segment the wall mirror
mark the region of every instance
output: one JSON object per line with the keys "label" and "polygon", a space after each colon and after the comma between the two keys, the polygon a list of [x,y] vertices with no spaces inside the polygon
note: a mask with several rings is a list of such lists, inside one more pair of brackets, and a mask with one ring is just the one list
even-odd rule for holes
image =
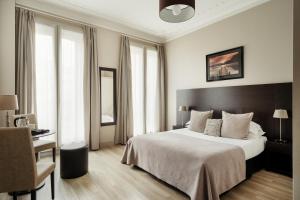
{"label": "wall mirror", "polygon": [[116,73],[116,69],[112,68],[110,68],[100,67],[100,79],[101,99],[101,126],[115,125],[116,123]]}

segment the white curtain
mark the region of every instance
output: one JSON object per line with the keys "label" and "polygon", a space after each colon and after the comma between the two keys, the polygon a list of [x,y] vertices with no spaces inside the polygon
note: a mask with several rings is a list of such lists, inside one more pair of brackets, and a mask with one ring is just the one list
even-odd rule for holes
{"label": "white curtain", "polygon": [[37,117],[38,127],[42,129],[49,129],[53,131],[57,131],[57,82],[56,53],[56,30],[54,26],[45,25],[45,24],[36,23],[36,48],[35,46],[36,52],[36,87]]}
{"label": "white curtain", "polygon": [[134,106],[133,107],[133,135],[139,135],[145,133],[145,115],[144,117],[145,110],[144,99],[145,95],[144,90],[144,51],[143,47],[131,45],[130,50],[131,54],[132,72],[132,101]]}
{"label": "white curtain", "polygon": [[84,50],[83,33],[81,32],[70,30],[65,29],[61,29],[60,39],[60,46],[59,75],[59,128],[60,144],[65,144],[75,142],[83,142],[86,140],[84,132],[84,98],[83,94],[84,88],[83,82],[84,62]]}
{"label": "white curtain", "polygon": [[140,44],[132,44],[131,47],[132,76],[132,83],[133,111],[133,135],[139,135],[147,133],[151,133],[165,130],[165,116],[164,81],[164,61],[165,63],[164,56],[163,47],[159,46],[154,47],[152,46],[147,46]]}
{"label": "white curtain", "polygon": [[58,145],[61,145],[76,142],[86,142],[84,127],[84,108],[83,65],[84,55],[83,32],[80,27],[67,27],[53,22],[47,23],[40,19],[36,24],[36,36],[35,41],[36,55],[35,59],[36,67],[36,100],[38,127],[45,129],[50,129],[57,132]]}

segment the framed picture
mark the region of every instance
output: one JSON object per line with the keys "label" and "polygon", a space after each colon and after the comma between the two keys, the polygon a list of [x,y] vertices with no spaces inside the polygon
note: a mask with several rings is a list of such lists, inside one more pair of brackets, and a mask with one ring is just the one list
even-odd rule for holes
{"label": "framed picture", "polygon": [[244,78],[243,59],[243,47],[239,47],[235,48],[207,55],[206,58],[206,72],[207,82],[213,81],[226,80],[231,79]]}

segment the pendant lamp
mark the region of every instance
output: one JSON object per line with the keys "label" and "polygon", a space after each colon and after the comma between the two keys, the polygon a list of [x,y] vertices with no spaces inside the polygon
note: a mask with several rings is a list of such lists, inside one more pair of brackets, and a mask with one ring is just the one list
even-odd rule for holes
{"label": "pendant lamp", "polygon": [[159,15],[162,20],[167,22],[174,23],[178,23],[186,21],[190,19],[194,16],[195,12],[195,0],[160,0],[160,10]]}

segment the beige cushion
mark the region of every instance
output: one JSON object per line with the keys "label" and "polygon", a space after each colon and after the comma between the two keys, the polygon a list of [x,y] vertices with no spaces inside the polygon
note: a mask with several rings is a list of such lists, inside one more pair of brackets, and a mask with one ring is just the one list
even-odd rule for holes
{"label": "beige cushion", "polygon": [[221,131],[221,136],[224,137],[238,139],[242,139],[247,137],[249,133],[249,131],[250,123],[253,117],[254,112],[242,114],[232,114],[222,111],[222,119],[223,121]]}
{"label": "beige cushion", "polygon": [[37,180],[36,185],[38,185],[43,181],[44,181],[47,176],[48,176],[54,171],[55,167],[55,163],[51,162],[37,162],[36,167],[37,165]]}
{"label": "beige cushion", "polygon": [[212,136],[220,137],[221,133],[222,120],[220,119],[207,119],[206,126],[204,132],[204,134]]}
{"label": "beige cushion", "polygon": [[193,131],[203,133],[205,128],[207,119],[211,119],[213,114],[213,111],[206,111],[202,112],[193,110],[191,112],[191,122],[188,128]]}
{"label": "beige cushion", "polygon": [[33,141],[33,144],[35,152],[36,153],[47,150],[52,150],[50,149],[56,148],[56,143],[55,141],[41,140],[37,140]]}

